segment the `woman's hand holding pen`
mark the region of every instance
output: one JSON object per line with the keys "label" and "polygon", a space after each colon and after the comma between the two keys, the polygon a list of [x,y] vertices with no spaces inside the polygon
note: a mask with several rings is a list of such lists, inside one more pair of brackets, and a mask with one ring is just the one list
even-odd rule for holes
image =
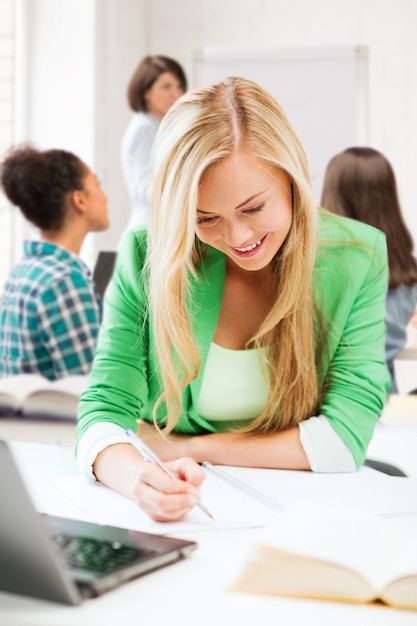
{"label": "woman's hand holding pen", "polygon": [[94,473],[98,480],[115,490],[135,500],[138,506],[156,521],[176,521],[185,516],[197,503],[199,499],[198,490],[204,479],[205,475],[203,470],[196,462],[189,458],[182,458],[165,464],[177,478],[173,478],[156,465],[143,459],[138,451],[129,443],[121,443],[109,446],[99,453],[94,464]]}
{"label": "woman's hand holding pen", "polygon": [[137,434],[146,444],[155,453],[164,461],[165,471],[153,463],[143,465],[133,489],[134,497],[140,507],[157,521],[170,521],[181,518],[193,508],[199,501],[198,488],[204,480],[205,474],[198,464],[190,458],[184,457],[176,444],[172,446],[174,437],[179,444],[178,438],[171,435],[167,441],[160,436],[152,425],[139,420],[137,430]]}
{"label": "woman's hand holding pen", "polygon": [[204,471],[191,458],[182,458],[166,464],[167,468],[178,478],[173,478],[156,465],[148,462],[141,463],[132,491],[133,496],[139,507],[145,511],[154,521],[174,521],[182,518],[198,503],[199,499],[198,489],[205,477]]}

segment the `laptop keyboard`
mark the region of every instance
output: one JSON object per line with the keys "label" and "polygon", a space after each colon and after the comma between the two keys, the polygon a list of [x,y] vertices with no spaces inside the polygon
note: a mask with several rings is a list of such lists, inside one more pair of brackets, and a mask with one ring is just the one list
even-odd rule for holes
{"label": "laptop keyboard", "polygon": [[148,559],[155,552],[150,550],[138,549],[134,547],[116,542],[112,542],[77,536],[73,536],[62,534],[54,534],[52,538],[58,547],[65,560],[67,565],[72,569],[80,569],[92,571],[98,573],[111,572],[126,566],[128,564]]}

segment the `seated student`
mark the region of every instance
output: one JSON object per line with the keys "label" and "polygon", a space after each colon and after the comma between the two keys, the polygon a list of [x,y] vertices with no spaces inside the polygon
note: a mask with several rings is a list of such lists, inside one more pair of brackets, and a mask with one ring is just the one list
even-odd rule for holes
{"label": "seated student", "polygon": [[389,264],[389,287],[386,300],[386,315],[385,319],[387,330],[385,347],[387,364],[391,375],[391,393],[398,393],[394,369],[394,359],[405,346],[407,338],[407,327],[412,316],[417,302],[417,262],[413,255],[413,241],[402,216],[397,190],[395,175],[391,165],[385,156],[376,150],[368,147],[351,147],[336,155],[331,159],[326,169],[320,205],[336,214],[355,219],[378,228],[386,234]]}
{"label": "seated student", "polygon": [[20,209],[27,220],[40,229],[40,240],[24,241],[24,257],[15,267],[6,283],[0,306],[0,376],[28,373],[39,373],[51,380],[74,374],[87,374],[91,368],[102,314],[102,302],[87,267],[79,257],[81,246],[88,232],[98,232],[108,228],[107,199],[94,173],[75,154],[62,150],[49,150],[41,151],[29,146],[22,146],[10,152],[1,165],[0,180],[4,191],[9,200]]}
{"label": "seated student", "polygon": [[[156,170],[149,235],[143,225],[126,232],[106,298],[105,312],[93,368],[79,407],[77,460],[86,478],[96,479],[130,497],[155,520],[179,519],[196,504],[196,492],[205,474],[198,464],[204,460],[216,464],[350,473],[361,466],[390,385],[384,358],[384,317],[388,272],[385,236],[374,228],[318,210],[312,191],[306,155],[282,108],[262,86],[236,77],[182,96],[162,120],[156,143]],[[137,432],[181,480],[173,480],[154,465],[144,461],[124,432],[129,428]]]}

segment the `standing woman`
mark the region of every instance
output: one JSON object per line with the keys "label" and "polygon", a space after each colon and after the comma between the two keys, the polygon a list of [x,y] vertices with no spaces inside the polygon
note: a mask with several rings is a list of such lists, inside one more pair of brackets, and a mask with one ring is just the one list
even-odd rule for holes
{"label": "standing woman", "polygon": [[[105,313],[89,385],[82,395],[79,413],[77,459],[83,474],[133,498],[154,520],[180,519],[196,502],[196,490],[205,476],[198,463],[336,472],[353,472],[363,463],[368,445],[387,396],[389,377],[384,358],[384,308],[388,274],[385,236],[375,228],[319,210],[314,200],[306,154],[284,111],[269,93],[254,82],[235,77],[182,96],[161,121],[156,144],[156,165],[149,233],[143,225],[126,232],[106,298]],[[177,475],[178,481],[169,477],[156,466],[146,462],[130,443],[125,429],[135,430]]]}
{"label": "standing woman", "polygon": [[385,347],[387,364],[391,375],[391,392],[397,394],[398,390],[395,378],[394,359],[403,348],[407,338],[407,327],[413,315],[417,300],[417,262],[413,254],[413,239],[403,219],[398,196],[396,181],[393,169],[387,158],[377,150],[367,147],[351,147],[336,155],[330,160],[325,173],[321,202],[323,207],[338,215],[355,219],[378,228],[386,235],[389,265],[389,287],[386,300],[386,315],[385,319],[387,330]]}
{"label": "standing woman", "polygon": [[108,228],[107,199],[94,172],[75,155],[67,151],[54,149],[41,151],[29,146],[23,146],[11,151],[1,165],[0,176],[1,184],[7,198],[20,209],[26,219],[40,230],[40,240],[24,241],[24,257],[15,267],[6,283],[0,306],[0,376],[28,373],[38,373],[52,380],[72,374],[87,374],[91,368],[101,319],[102,304],[88,268],[79,257],[80,250],[87,233],[103,231]]}
{"label": "standing woman", "polygon": [[131,215],[128,227],[139,223],[148,221],[150,205],[150,190],[153,171],[151,153],[157,131],[161,120],[171,106],[187,90],[187,83],[184,71],[177,61],[167,57],[160,56],[147,56],[141,60],[130,81],[128,87],[127,95],[129,107],[133,112],[133,116],[125,131],[122,141],[121,150],[121,158],[123,174],[131,199]]}

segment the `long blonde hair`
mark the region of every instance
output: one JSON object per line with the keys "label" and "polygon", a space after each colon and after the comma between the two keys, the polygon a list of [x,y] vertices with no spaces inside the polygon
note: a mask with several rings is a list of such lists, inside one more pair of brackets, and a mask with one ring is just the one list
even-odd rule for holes
{"label": "long blonde hair", "polygon": [[318,406],[322,382],[317,372],[312,275],[317,245],[317,208],[312,194],[308,162],[303,148],[284,111],[271,95],[256,83],[242,78],[230,77],[217,84],[187,93],[176,102],[161,123],[156,142],[156,171],[153,188],[147,266],[149,276],[150,308],[164,391],[156,406],[165,401],[167,415],[165,426],[167,433],[175,427],[182,409],[182,389],[198,376],[201,364],[187,309],[187,303],[192,296],[190,289],[190,276],[195,276],[199,257],[195,234],[198,191],[201,178],[208,167],[242,148],[252,155],[276,166],[287,173],[291,181],[293,198],[293,218],[289,234],[275,258],[276,297],[269,313],[256,334],[249,343],[254,347],[267,346],[270,395],[264,412],[244,430],[248,432],[265,432],[289,427],[312,415]]}

